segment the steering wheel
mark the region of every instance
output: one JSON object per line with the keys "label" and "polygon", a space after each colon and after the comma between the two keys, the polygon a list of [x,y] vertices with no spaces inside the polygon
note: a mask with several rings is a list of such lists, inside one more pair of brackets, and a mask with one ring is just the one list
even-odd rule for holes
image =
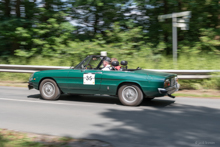
{"label": "steering wheel", "polygon": [[91,68],[89,69],[92,69],[92,65],[90,64],[87,65]]}
{"label": "steering wheel", "polygon": [[113,66],[112,66],[112,70],[118,70]]}

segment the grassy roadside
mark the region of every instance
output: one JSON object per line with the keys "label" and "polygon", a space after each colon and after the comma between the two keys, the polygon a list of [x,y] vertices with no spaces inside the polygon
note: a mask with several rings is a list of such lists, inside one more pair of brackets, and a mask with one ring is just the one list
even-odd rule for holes
{"label": "grassy roadside", "polygon": [[8,83],[12,82],[17,83],[21,83],[28,82],[29,78],[31,74],[27,73],[14,73],[0,72],[0,83],[8,82]]}
{"label": "grassy roadside", "polygon": [[69,147],[76,146],[93,147],[97,146],[113,147],[110,144],[102,141],[97,140],[81,139],[76,139],[69,137],[61,137],[48,135],[44,135],[31,133],[27,133],[15,131],[4,129],[0,129],[0,147]]}
{"label": "grassy roadside", "polygon": [[13,87],[27,87],[28,83],[26,82],[18,82],[4,81],[0,81],[0,86],[4,86]]}
{"label": "grassy roadside", "polygon": [[197,98],[220,98],[220,95],[205,94],[201,95],[197,94],[183,93],[177,93],[173,94],[174,96],[179,97],[184,97]]}
{"label": "grassy roadside", "polygon": [[201,89],[199,90],[181,90],[174,93],[173,95],[179,97],[186,97],[201,98],[220,98],[220,92],[219,90],[207,89]]}
{"label": "grassy roadside", "polygon": [[[201,69],[206,70],[216,70],[220,69],[220,60],[219,55],[215,55],[201,54],[197,55],[193,54],[182,54],[178,57],[178,61],[177,65],[174,66],[172,56],[162,56],[164,55],[156,56],[149,55],[147,56],[140,56],[140,52],[132,56],[120,55],[119,57],[117,52],[116,51],[116,55],[107,54],[110,58],[114,57],[118,59],[120,61],[124,60],[128,61],[128,67],[131,68],[135,68],[140,67],[143,69],[168,69],[189,70],[197,70]],[[58,58],[54,57],[46,57],[38,56],[30,58],[20,57],[14,57],[16,56],[4,58],[0,57],[0,64],[6,64],[27,65],[35,65],[56,66],[70,66],[74,66],[76,65],[84,59],[87,55],[87,54],[81,57],[73,56],[69,57],[62,57]]]}

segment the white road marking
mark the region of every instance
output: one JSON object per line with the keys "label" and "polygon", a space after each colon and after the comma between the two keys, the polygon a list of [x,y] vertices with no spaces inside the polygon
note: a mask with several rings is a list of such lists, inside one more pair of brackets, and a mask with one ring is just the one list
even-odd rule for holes
{"label": "white road marking", "polygon": [[[29,100],[22,100],[18,99],[6,98],[0,98],[0,100],[7,101],[14,101],[21,102],[36,103],[48,104],[61,105],[77,106],[90,106],[95,107],[93,106],[97,107],[97,105],[110,109],[115,108],[122,110],[127,110],[127,111],[131,110],[135,110],[138,111],[143,110],[143,107],[130,107],[121,105],[113,104],[104,104],[94,103],[94,105],[85,104],[87,103],[85,102],[77,102],[74,104],[70,103],[72,104],[65,103],[55,102],[50,101],[52,102],[47,101]],[[144,109],[151,109],[155,110],[153,109],[157,110],[156,108],[148,107]]]}
{"label": "white road marking", "polygon": [[[78,105],[79,107],[79,104],[71,104],[56,102],[50,102],[44,101],[30,100],[21,100],[17,99],[5,98],[0,98],[0,100],[15,101],[25,102],[36,103],[52,104],[61,105]],[[83,104],[83,106],[91,106],[93,105],[88,105],[87,103],[87,105]]]}

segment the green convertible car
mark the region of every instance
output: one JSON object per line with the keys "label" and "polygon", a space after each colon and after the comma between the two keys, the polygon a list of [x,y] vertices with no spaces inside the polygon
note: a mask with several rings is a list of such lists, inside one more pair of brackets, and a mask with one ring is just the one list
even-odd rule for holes
{"label": "green convertible car", "polygon": [[[49,70],[41,71],[33,73],[29,79],[29,89],[35,89],[39,90],[42,98],[48,100],[55,100],[59,98],[61,94],[76,94],[80,95],[91,94],[105,94],[109,95],[118,96],[122,104],[130,106],[136,106],[140,104],[144,98],[152,99],[156,97],[159,97],[167,95],[172,98],[176,98],[170,94],[178,91],[179,87],[177,76],[176,74],[157,72],[146,70],[142,70],[138,67],[137,69],[127,69],[127,61],[121,61],[121,70],[116,70],[112,65],[112,69],[107,71],[103,70],[103,61],[108,57],[96,55],[88,55],[83,61],[73,68],[57,70]],[[120,63],[114,62],[115,66],[116,66]]]}

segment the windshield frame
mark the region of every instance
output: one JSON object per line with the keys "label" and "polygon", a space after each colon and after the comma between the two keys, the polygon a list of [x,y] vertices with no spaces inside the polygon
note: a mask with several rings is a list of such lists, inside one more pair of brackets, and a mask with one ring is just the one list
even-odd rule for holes
{"label": "windshield frame", "polygon": [[[96,69],[100,70],[100,68],[99,68],[101,65],[103,61],[104,57],[105,56],[95,55],[90,55],[88,56],[82,61],[77,65],[76,65],[74,69],[86,69],[92,58],[101,58],[101,60],[97,66],[98,67],[96,67],[92,69],[88,69],[91,70],[98,70]],[[87,64],[83,67],[85,68],[82,68],[83,62],[84,64],[86,60],[89,60],[89,62],[87,62]],[[91,59],[88,59],[89,58]]]}

